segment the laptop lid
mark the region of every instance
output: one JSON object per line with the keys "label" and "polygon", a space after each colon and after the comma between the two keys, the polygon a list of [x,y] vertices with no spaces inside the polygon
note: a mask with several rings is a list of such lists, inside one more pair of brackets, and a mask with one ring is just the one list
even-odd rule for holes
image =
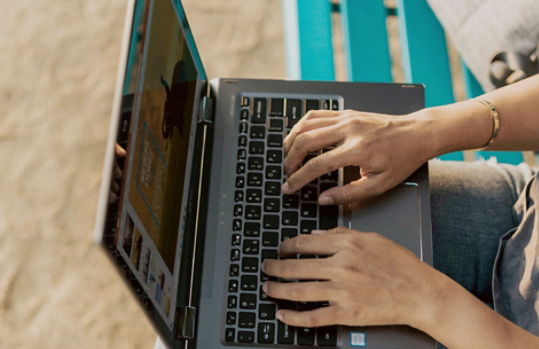
{"label": "laptop lid", "polygon": [[179,306],[183,304],[189,287],[188,265],[192,255],[192,210],[188,196],[199,181],[192,175],[199,102],[206,90],[206,76],[181,4],[179,0],[131,0],[128,7],[123,46],[108,140],[95,228],[95,239],[104,249],[142,306],[161,337],[174,346]]}

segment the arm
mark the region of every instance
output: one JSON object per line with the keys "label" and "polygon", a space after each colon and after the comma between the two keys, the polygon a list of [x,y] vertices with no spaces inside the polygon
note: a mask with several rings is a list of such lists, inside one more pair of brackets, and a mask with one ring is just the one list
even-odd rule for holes
{"label": "arm", "polygon": [[[362,178],[345,186],[330,189],[319,196],[319,204],[345,204],[383,193],[404,180],[424,163],[430,159],[448,152],[483,147],[492,136],[493,122],[490,109],[476,101],[471,100],[440,107],[426,109],[404,116],[383,115],[353,111],[321,111],[309,112],[291,131],[284,142],[286,156],[285,167],[288,178],[282,189],[285,194],[295,192],[315,178],[341,167],[352,165],[360,167]],[[539,75],[481,96],[497,108],[500,118],[500,131],[490,150],[539,150]],[[316,157],[300,169],[300,165],[309,151],[316,151],[336,144],[335,149]]]}
{"label": "arm", "polygon": [[353,326],[391,325],[395,324],[409,325],[425,332],[451,349],[501,349],[509,348],[530,349],[539,347],[539,338],[520,328],[496,313],[451,279],[419,260],[414,254],[395,243],[375,233],[364,233],[344,228],[338,228],[328,231],[313,231],[312,235],[303,235],[283,242],[279,249],[280,256],[286,257],[297,254],[317,254],[330,256],[322,259],[302,259],[266,260],[261,267],[266,274],[287,279],[311,280],[316,279],[325,281],[293,283],[265,282],[263,289],[270,297],[299,301],[329,301],[329,306],[310,311],[279,310],[276,315],[278,319],[292,326],[315,327],[339,324]]}

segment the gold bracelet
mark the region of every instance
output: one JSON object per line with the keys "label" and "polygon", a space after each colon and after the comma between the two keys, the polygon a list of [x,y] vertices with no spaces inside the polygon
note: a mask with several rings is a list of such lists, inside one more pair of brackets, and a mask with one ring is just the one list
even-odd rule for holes
{"label": "gold bracelet", "polygon": [[497,136],[499,132],[500,126],[500,121],[498,112],[494,105],[488,101],[482,99],[476,98],[472,100],[474,100],[488,107],[491,113],[493,120],[493,131],[491,136],[489,140],[484,147],[476,150],[483,150],[487,148],[493,143]]}

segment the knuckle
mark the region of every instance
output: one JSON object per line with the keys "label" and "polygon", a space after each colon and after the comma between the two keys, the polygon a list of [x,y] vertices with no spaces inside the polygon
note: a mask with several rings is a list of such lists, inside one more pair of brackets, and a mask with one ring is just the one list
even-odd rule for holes
{"label": "knuckle", "polygon": [[344,186],[342,189],[341,193],[341,197],[344,203],[349,203],[353,202],[357,200],[357,196],[354,191],[350,187]]}
{"label": "knuckle", "polygon": [[300,283],[296,283],[292,285],[290,292],[290,294],[294,300],[301,300],[305,299],[305,289],[304,289],[302,284]]}
{"label": "knuckle", "polygon": [[297,273],[297,267],[296,263],[293,262],[295,261],[285,261],[287,262],[283,264],[281,268],[281,276],[285,278],[293,278]]}
{"label": "knuckle", "polygon": [[304,235],[300,235],[296,237],[294,241],[295,246],[293,246],[297,249],[298,249],[302,248],[308,244],[308,240],[309,240],[308,236]]}
{"label": "knuckle", "polygon": [[305,114],[304,119],[309,120],[315,117],[316,115],[316,111],[312,110],[306,113],[308,114]]}
{"label": "knuckle", "polygon": [[313,314],[306,314],[305,323],[306,323],[306,327],[312,328],[313,327],[319,327],[321,324],[321,318]]}
{"label": "knuckle", "polygon": [[315,173],[318,173],[321,169],[322,165],[322,161],[316,157],[308,161],[309,170]]}
{"label": "knuckle", "polygon": [[296,137],[295,144],[296,149],[300,150],[304,150],[307,146],[310,140],[310,136],[304,133],[303,133],[301,134],[300,134]]}

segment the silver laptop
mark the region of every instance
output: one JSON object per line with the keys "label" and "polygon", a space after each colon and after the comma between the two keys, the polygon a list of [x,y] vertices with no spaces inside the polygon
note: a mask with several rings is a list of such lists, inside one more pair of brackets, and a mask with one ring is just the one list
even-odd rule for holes
{"label": "silver laptop", "polygon": [[[284,179],[282,140],[308,110],[324,109],[335,110],[350,109],[391,114],[406,114],[424,107],[424,87],[418,85],[230,79],[207,79],[180,0],[130,0],[96,222],[96,239],[116,267],[165,344],[170,348],[234,348],[327,346],[338,348],[366,347],[376,349],[413,348],[435,348],[433,339],[411,327],[399,326],[357,328],[334,326],[319,328],[292,328],[276,320],[275,313],[280,307],[308,311],[328,304],[322,303],[295,303],[268,298],[261,290],[262,283],[272,278],[259,271],[264,259],[277,258],[277,246],[284,240],[319,229],[343,226],[378,232],[411,250],[426,263],[432,264],[429,185],[427,164],[400,185],[360,209],[350,206],[318,207],[316,198],[325,190],[354,180],[358,168],[334,171],[313,181],[295,194],[285,196],[279,191]],[[318,154],[312,152],[306,161]]]}

